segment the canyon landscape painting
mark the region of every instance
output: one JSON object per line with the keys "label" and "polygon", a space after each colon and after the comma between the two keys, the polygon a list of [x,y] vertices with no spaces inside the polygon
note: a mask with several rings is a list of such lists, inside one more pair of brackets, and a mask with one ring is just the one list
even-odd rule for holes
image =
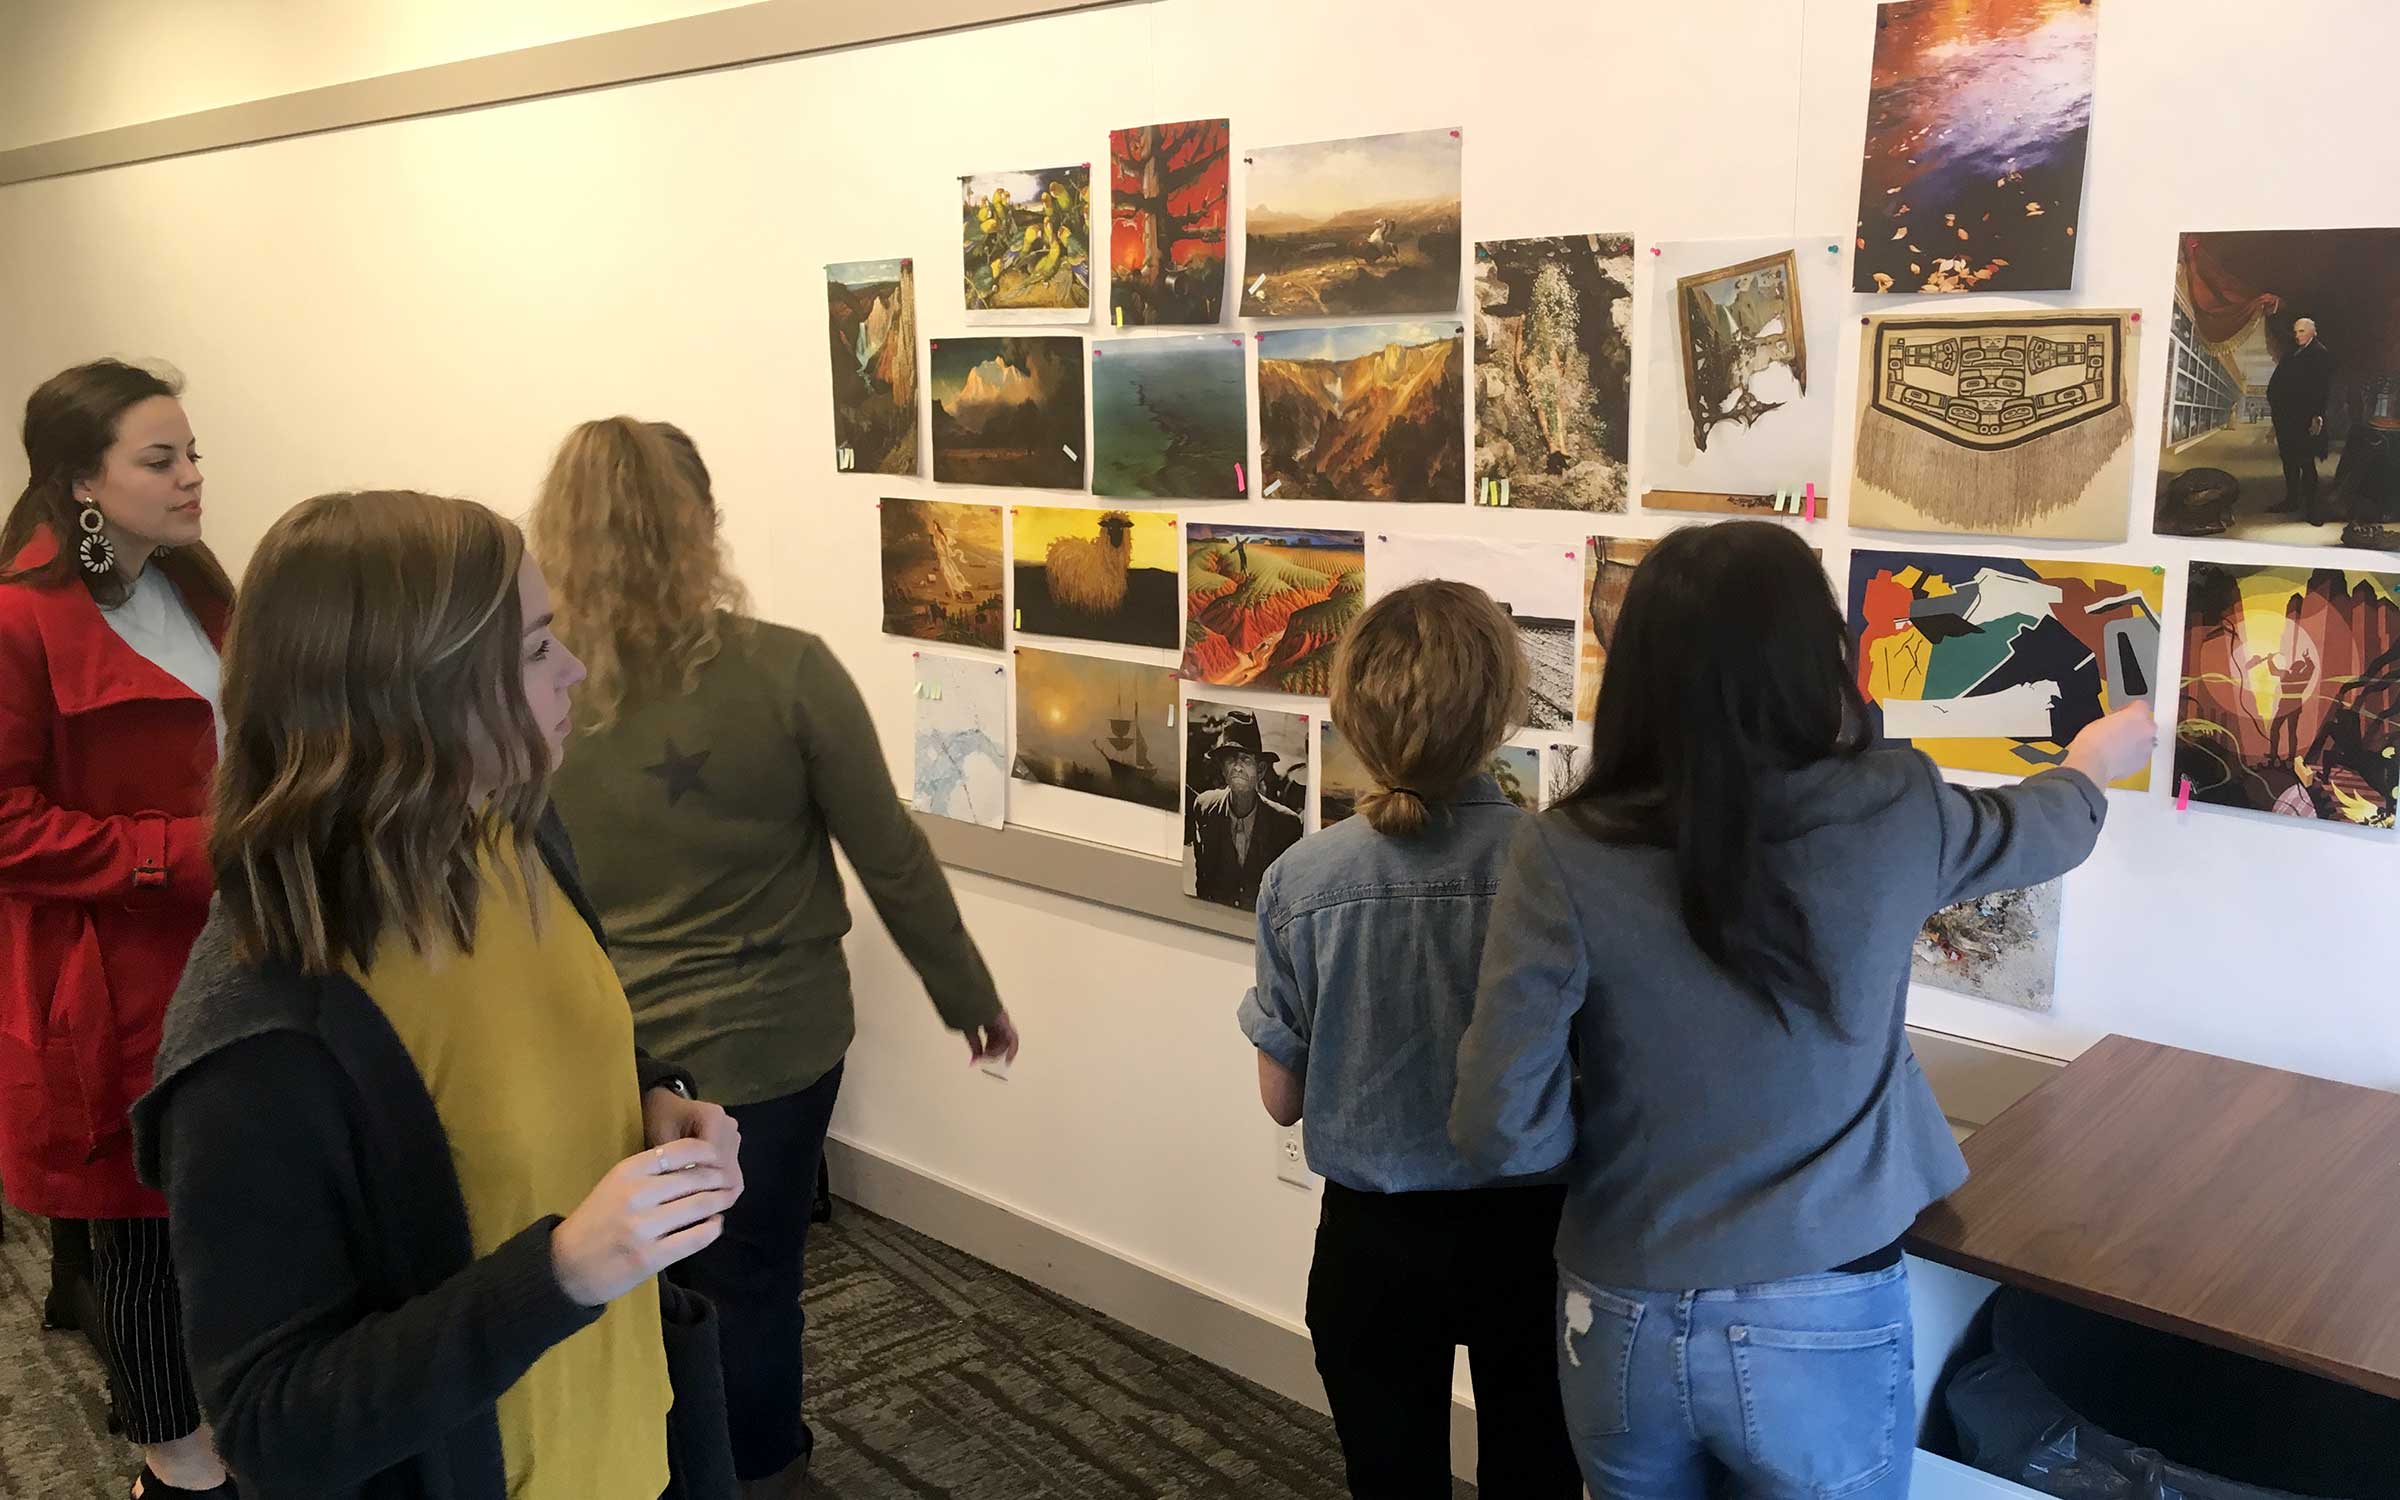
{"label": "canyon landscape painting", "polygon": [[918,366],[913,266],[907,259],[831,264],[826,267],[837,471],[915,476],[919,465]]}
{"label": "canyon landscape painting", "polygon": [[1464,496],[1464,329],[1455,321],[1278,330],[1259,335],[1260,493],[1265,498],[1433,502],[1458,503]]}

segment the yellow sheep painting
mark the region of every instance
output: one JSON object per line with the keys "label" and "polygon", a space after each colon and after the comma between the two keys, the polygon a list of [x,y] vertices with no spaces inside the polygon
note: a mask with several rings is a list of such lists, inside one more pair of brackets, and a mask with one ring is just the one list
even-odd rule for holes
{"label": "yellow sheep painting", "polygon": [[1021,632],[1161,647],[1178,645],[1180,616],[1179,577],[1180,548],[1176,518],[1156,512],[1027,506],[1012,511],[1013,610],[1015,627]]}

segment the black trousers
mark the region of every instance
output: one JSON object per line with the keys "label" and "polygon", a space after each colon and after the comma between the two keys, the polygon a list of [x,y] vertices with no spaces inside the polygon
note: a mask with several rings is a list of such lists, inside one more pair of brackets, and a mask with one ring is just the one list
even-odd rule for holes
{"label": "black trousers", "polygon": [[1567,1435],[1558,1382],[1557,1283],[1553,1249],[1565,1188],[1530,1187],[1396,1194],[1362,1193],[1327,1182],[1308,1291],[1307,1318],[1355,1500],[1446,1500],[1451,1493],[1449,1422],[1455,1347],[1467,1346],[1474,1386],[1480,1447],[1479,1492],[1512,1500],[1577,1500],[1583,1489]]}
{"label": "black trousers", "polygon": [[717,1241],[667,1273],[678,1283],[711,1299],[718,1309],[725,1390],[736,1475],[746,1481],[776,1476],[813,1448],[813,1436],[802,1417],[805,1247],[826,1136],[843,1072],[839,1064],[817,1082],[792,1095],[728,1109],[741,1128],[744,1190]]}
{"label": "black trousers", "polygon": [[2303,421],[2293,425],[2277,424],[2274,430],[2284,476],[2286,508],[2300,510],[2308,520],[2317,520],[2319,479],[2317,467],[2317,436],[2309,432],[2307,423]]}
{"label": "black trousers", "polygon": [[180,1295],[169,1252],[166,1219],[102,1219],[85,1221],[90,1240],[93,1300],[101,1326],[88,1329],[110,1377],[117,1414],[126,1438],[140,1445],[164,1444],[191,1435],[201,1424],[200,1408],[183,1341]]}

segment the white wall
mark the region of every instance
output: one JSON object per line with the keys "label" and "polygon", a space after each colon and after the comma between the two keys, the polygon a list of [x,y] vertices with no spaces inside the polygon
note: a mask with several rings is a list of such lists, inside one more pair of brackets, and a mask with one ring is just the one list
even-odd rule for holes
{"label": "white wall", "polygon": [[[926,335],[960,332],[952,178],[965,170],[1100,158],[1110,126],[1226,113],[1244,146],[1449,124],[1463,126],[1472,237],[1601,230],[1668,239],[1844,230],[1852,217],[1872,14],[1866,0],[1557,0],[1500,7],[1408,0],[1170,0],[0,189],[0,400],[96,352],[167,356],[183,367],[212,482],[212,535],[237,562],[280,508],[328,487],[409,483],[523,507],[557,438],[576,420],[620,410],[683,422],[706,448],[761,610],[825,634],[875,703],[895,773],[907,774],[909,646],[877,634],[874,498],[937,487],[831,473],[821,264],[901,253],[918,257]],[[1247,946],[964,876],[961,900],[1029,1040],[1008,1083],[970,1072],[878,931],[856,939],[862,1023],[838,1131],[1292,1324],[1298,1322],[1314,1202],[1274,1181],[1233,1006],[1247,980]],[[2384,948],[2400,855],[2387,840],[2173,809],[2160,795],[2117,794],[2100,855],[2069,881],[2057,1011],[2041,1017],[1924,991],[1918,1021],[2062,1057],[2112,1029],[2388,1087],[2400,1083],[2400,1016]],[[2163,328],[2177,230],[2400,222],[2400,145],[2383,110],[2400,9],[2348,0],[2285,0],[2267,26],[2250,0],[2106,0],[2079,292],[2056,302],[2141,307]],[[1573,516],[1271,503],[1209,514],[1574,539],[1587,528]],[[2166,566],[2174,615],[2186,556],[2293,557],[2288,551],[2148,538],[2139,499],[2133,541],[2100,554]],[[2151,491],[2167,339],[2144,339],[2134,493]],[[382,54],[364,22],[321,47],[331,77]],[[28,137],[98,124],[61,104]],[[1817,528],[1837,576],[1847,565],[1844,529]],[[1855,318],[1845,317],[1840,371],[1848,411]],[[2281,149],[2306,110],[2310,150]],[[1639,515],[1601,529],[1654,533]]]}
{"label": "white wall", "polygon": [[283,94],[733,7],[749,0],[10,0],[0,10],[0,150]]}

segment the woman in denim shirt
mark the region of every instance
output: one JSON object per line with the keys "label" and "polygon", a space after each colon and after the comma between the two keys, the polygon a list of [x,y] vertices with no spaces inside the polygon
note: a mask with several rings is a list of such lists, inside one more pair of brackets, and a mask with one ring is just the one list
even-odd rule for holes
{"label": "woman in denim shirt", "polygon": [[1848,634],[1817,560],[1796,534],[1767,522],[1743,522],[1675,531],[1651,552],[1629,586],[1602,684],[1591,774],[1514,840],[1460,1065],[1452,1134],[1466,1156],[1491,1173],[1568,1166],[1569,1195],[1559,1237],[1559,1353],[1570,1428],[1586,1481],[1599,1500],[1701,1500],[1701,1496],[1905,1496],[1914,1437],[1909,1300],[1897,1241],[1921,1210],[1964,1180],[1964,1162],[1908,1046],[1903,1024],[1911,948],[1924,917],[1952,902],[2056,878],[2089,856],[2107,808],[2100,787],[2148,763],[2155,727],[2140,703],[2086,727],[2056,767],[2006,790],[1959,790],[1914,749],[1869,751]]}
{"label": "woman in denim shirt", "polygon": [[1308,1106],[1308,1164],[1327,1180],[1306,1313],[1354,1495],[1388,1500],[1451,1495],[1448,1431],[1455,1347],[1468,1347],[1477,1398],[1481,1493],[1518,1500],[1572,1500],[1580,1488],[1566,1436],[1556,1370],[1553,1243],[1564,1190],[1551,1178],[1511,1182],[1462,1158],[1445,1127],[1484,940],[1510,838],[1526,820],[1483,770],[1523,707],[1527,670],[1511,621],[1477,588],[1433,580],[1398,590],[1369,609],[1350,633],[1336,665],[1332,712],[1374,782],[1353,819],[1297,844],[1267,871],[1258,902],[1257,982],[1239,1011],[1243,1030],[1258,1050],[1262,1100],[1278,1124],[1295,1124]]}

